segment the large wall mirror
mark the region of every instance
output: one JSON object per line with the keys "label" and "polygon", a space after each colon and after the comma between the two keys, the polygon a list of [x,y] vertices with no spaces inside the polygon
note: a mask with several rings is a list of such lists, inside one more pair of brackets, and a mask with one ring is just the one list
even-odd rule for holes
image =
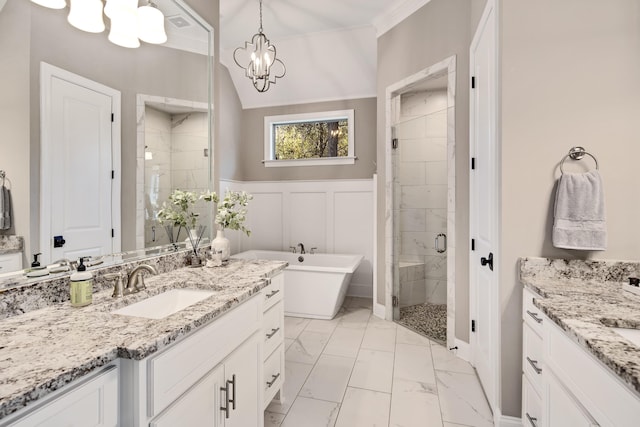
{"label": "large wall mirror", "polygon": [[[67,22],[68,8],[61,10],[48,9],[26,0],[0,0],[0,129],[0,170],[5,170],[13,201],[13,225],[0,234],[24,236],[24,264],[28,267],[33,253],[41,252],[43,265],[58,259],[139,250],[168,243],[165,229],[156,221],[159,208],[175,188],[198,193],[212,188],[212,111],[213,29],[189,7],[188,0],[154,0],[164,15],[168,41],[160,46],[141,42],[140,48],[128,49],[108,42],[109,19],[105,17],[106,31],[98,34],[80,31]],[[90,97],[96,92],[111,94],[105,102],[113,106],[115,127],[107,126],[105,132],[113,138],[108,148],[93,147],[78,132],[100,128],[100,119],[91,127],[93,106],[56,101],[56,95],[74,90],[77,85]],[[113,232],[108,251],[87,230],[107,213]],[[68,246],[75,233],[87,241],[81,250],[54,251],[54,237],[60,235]],[[201,209],[199,223],[207,226],[206,238],[211,236],[210,207]],[[91,219],[75,229],[67,225],[81,214]],[[103,188],[93,180],[106,174],[114,181]],[[60,143],[59,135],[75,135],[71,145]],[[106,202],[98,202],[97,193],[106,193]],[[93,161],[106,161],[105,165],[93,166]]]}

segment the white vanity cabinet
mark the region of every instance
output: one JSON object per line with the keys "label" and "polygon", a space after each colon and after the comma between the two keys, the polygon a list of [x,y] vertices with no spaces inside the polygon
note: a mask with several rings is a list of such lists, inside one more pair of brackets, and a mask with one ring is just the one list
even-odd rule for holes
{"label": "white vanity cabinet", "polygon": [[118,416],[118,366],[114,364],[101,369],[97,373],[88,375],[43,398],[28,408],[0,422],[0,426],[23,427],[63,427],[84,427],[88,426],[99,427],[115,427],[119,425]]}
{"label": "white vanity cabinet", "polygon": [[262,331],[264,342],[264,363],[262,387],[264,391],[263,408],[266,408],[273,399],[281,391],[284,381],[284,303],[283,299],[284,285],[284,275],[281,273],[271,279],[271,283],[261,291],[263,304],[264,316],[263,327]]}
{"label": "white vanity cabinet", "polygon": [[640,397],[632,392],[621,380],[591,354],[577,344],[558,326],[545,315],[533,304],[533,300],[540,297],[525,288],[523,292],[523,364],[522,421],[524,426],[534,427],[599,426],[621,427],[638,425],[640,417]]}
{"label": "white vanity cabinet", "polygon": [[[121,393],[122,411],[122,425],[135,427],[150,426],[202,425],[223,426],[261,426],[263,422],[261,381],[262,377],[262,341],[260,335],[262,327],[263,304],[259,296],[255,296],[229,311],[211,323],[165,349],[141,361],[122,359],[122,383]],[[174,420],[184,420],[185,417],[193,422],[180,421],[177,425]]]}

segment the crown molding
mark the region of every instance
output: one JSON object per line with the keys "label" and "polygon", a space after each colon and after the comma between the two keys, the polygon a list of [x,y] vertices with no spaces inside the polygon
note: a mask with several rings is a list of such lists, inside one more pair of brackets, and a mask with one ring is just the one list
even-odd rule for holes
{"label": "crown molding", "polygon": [[375,17],[372,23],[376,30],[376,36],[380,37],[422,7],[432,0],[407,0],[399,5],[393,5],[382,13]]}

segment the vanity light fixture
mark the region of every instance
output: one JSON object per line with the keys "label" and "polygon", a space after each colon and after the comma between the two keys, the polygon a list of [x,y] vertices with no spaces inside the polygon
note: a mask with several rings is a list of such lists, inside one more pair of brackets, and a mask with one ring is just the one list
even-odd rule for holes
{"label": "vanity light fixture", "polygon": [[33,2],[41,6],[53,9],[64,9],[66,6],[66,0],[30,0]]}
{"label": "vanity light fixture", "polygon": [[117,45],[128,48],[136,48],[140,46],[140,42],[138,38],[137,6],[138,0],[120,0],[117,4],[113,4],[108,11],[111,24],[108,40]]}
{"label": "vanity light fixture", "polygon": [[145,42],[153,44],[161,44],[167,42],[167,36],[164,25],[165,17],[155,4],[149,1],[147,5],[139,7],[137,11],[138,25],[138,35],[139,39]]}
{"label": "vanity light fixture", "polygon": [[103,4],[101,0],[71,0],[70,5],[70,11],[67,19],[71,25],[83,31],[94,33],[100,33],[105,30],[105,26],[102,13],[103,9]]}
{"label": "vanity light fixture", "polygon": [[246,77],[251,79],[255,88],[260,92],[266,92],[269,88],[271,83],[275,84],[277,78],[282,78],[286,73],[286,69],[282,61],[276,57],[276,47],[272,45],[263,32],[262,23],[262,0],[260,0],[260,24],[258,32],[253,35],[251,42],[245,42],[245,46],[235,49],[234,54],[234,60],[238,66],[244,69]]}

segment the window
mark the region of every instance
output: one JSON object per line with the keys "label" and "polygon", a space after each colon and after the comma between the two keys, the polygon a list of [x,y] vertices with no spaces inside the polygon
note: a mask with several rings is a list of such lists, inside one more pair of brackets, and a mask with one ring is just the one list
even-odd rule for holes
{"label": "window", "polygon": [[297,166],[336,165],[354,164],[356,158],[354,150],[354,110],[343,110],[326,112],[286,115],[265,117],[265,157],[264,162],[266,167]]}

